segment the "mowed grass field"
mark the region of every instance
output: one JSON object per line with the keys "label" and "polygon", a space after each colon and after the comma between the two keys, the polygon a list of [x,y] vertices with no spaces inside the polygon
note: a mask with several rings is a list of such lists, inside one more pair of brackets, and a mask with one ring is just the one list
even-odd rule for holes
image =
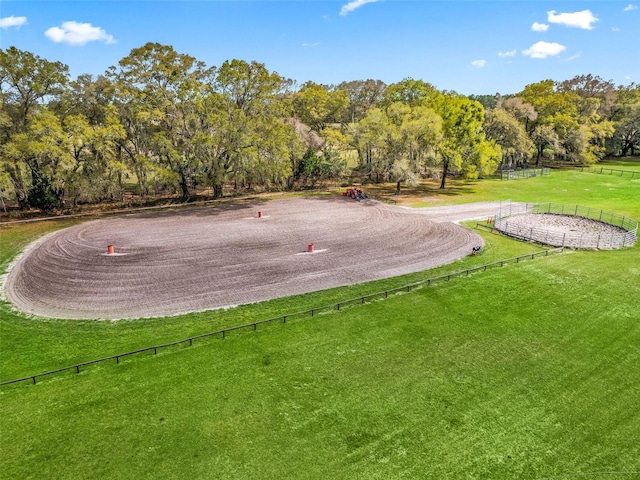
{"label": "mowed grass field", "polygon": [[[395,479],[501,479],[640,478],[640,245],[610,252],[570,252],[492,269],[369,303],[228,336],[196,342],[193,347],[182,347],[86,368],[80,374],[64,373],[41,381],[0,387],[0,478],[56,478]],[[451,271],[541,249],[536,246],[487,233],[483,256],[466,258],[433,271],[216,312],[124,322],[85,322],[25,318],[0,305],[0,379],[6,380],[238,324],[347,299]],[[453,184],[449,196],[438,201],[547,201],[599,208],[640,219],[640,179],[554,170],[550,177],[504,182],[497,180]],[[69,224],[48,222],[1,229],[0,269],[4,272],[12,259],[33,238]]]}

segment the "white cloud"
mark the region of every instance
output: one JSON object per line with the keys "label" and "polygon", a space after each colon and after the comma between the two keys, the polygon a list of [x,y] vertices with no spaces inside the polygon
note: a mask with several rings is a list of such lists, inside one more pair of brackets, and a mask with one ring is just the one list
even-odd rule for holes
{"label": "white cloud", "polygon": [[486,61],[486,60],[481,59],[479,60],[475,60],[471,62],[471,65],[476,68],[481,68],[485,66],[487,62]]}
{"label": "white cloud", "polygon": [[45,35],[51,40],[56,43],[65,43],[71,45],[77,45],[81,46],[92,41],[105,41],[106,44],[116,43],[112,35],[107,34],[102,28],[95,27],[88,23],[80,23],[73,21],[62,22],[61,27],[52,27],[45,31]]}
{"label": "white cloud", "polygon": [[610,29],[614,32],[618,32],[622,31],[622,29],[616,26],[614,26]]}
{"label": "white cloud", "polygon": [[638,6],[633,4],[628,4],[624,9],[625,13],[626,12],[638,9]]}
{"label": "white cloud", "polygon": [[583,28],[581,29],[591,30],[594,28],[592,24],[598,21],[598,18],[594,16],[590,10],[584,10],[579,12],[569,13],[562,13],[558,14],[554,11],[547,12],[548,18],[548,22],[552,23],[561,24],[570,27]]}
{"label": "white cloud", "polygon": [[320,43],[319,42],[316,42],[312,43],[302,43],[302,47],[306,47],[304,48],[311,47],[315,47],[320,45]]}
{"label": "white cloud", "polygon": [[22,16],[20,17],[11,16],[9,17],[0,18],[0,28],[6,29],[12,27],[19,27],[27,23],[27,17]]}
{"label": "white cloud", "polygon": [[498,55],[500,57],[512,57],[516,55],[517,51],[518,50],[514,49],[509,51],[503,52],[499,52]]}
{"label": "white cloud", "polygon": [[534,22],[531,27],[531,30],[538,32],[545,32],[549,29],[549,25],[547,24],[540,23],[536,22]]}
{"label": "white cloud", "polygon": [[541,41],[536,43],[521,53],[532,58],[544,59],[550,56],[554,56],[559,54],[567,48],[560,44]]}
{"label": "white cloud", "polygon": [[362,6],[368,3],[374,3],[381,0],[353,0],[348,3],[342,6],[340,13],[341,16],[344,16]]}

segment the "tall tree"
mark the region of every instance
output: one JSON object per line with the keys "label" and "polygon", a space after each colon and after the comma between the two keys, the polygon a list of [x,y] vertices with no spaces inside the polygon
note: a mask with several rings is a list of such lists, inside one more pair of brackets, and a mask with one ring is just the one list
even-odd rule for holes
{"label": "tall tree", "polygon": [[191,56],[176,52],[173,47],[154,43],[148,43],[132,50],[130,54],[119,62],[119,68],[111,67],[108,76],[114,83],[120,113],[127,133],[127,141],[123,146],[139,176],[139,182],[146,179],[146,168],[151,162],[164,181],[178,187],[183,197],[189,197],[191,189],[195,188],[200,170],[199,162],[193,147],[194,127],[197,123],[196,110],[204,89],[205,65]]}
{"label": "tall tree", "polygon": [[[43,109],[45,104],[53,100],[63,92],[68,80],[68,67],[60,62],[51,62],[31,53],[12,47],[0,51],[0,88],[2,115],[3,120],[0,124],[0,137],[5,146],[1,165],[10,178],[17,201],[21,208],[28,208],[37,195],[33,196],[36,189],[44,196],[55,199],[59,194],[59,190],[52,186],[47,173],[39,170],[41,163],[33,161],[32,145],[41,141],[28,137],[36,133],[31,127],[31,123]],[[52,125],[53,119],[48,115],[42,122]],[[11,154],[6,153],[7,146],[11,143]],[[19,152],[23,153],[27,157],[20,157]]]}
{"label": "tall tree", "polygon": [[419,105],[412,107],[402,102],[395,102],[385,109],[377,108],[369,110],[363,120],[351,126],[348,132],[349,143],[357,150],[360,162],[360,169],[367,174],[378,179],[400,182],[410,181],[422,172],[426,164],[435,154],[436,149],[442,138],[442,120],[431,108]]}
{"label": "tall tree", "polygon": [[563,152],[560,140],[554,129],[551,125],[544,125],[544,124],[536,127],[531,134],[531,138],[536,150],[536,166],[539,165],[540,161],[545,155],[546,151],[553,155],[559,154]]}
{"label": "tall tree", "polygon": [[62,119],[65,131],[70,140],[75,166],[65,182],[65,193],[69,204],[75,205],[79,202],[95,202],[107,200],[123,199],[124,191],[123,181],[128,169],[122,158],[123,151],[120,146],[126,139],[126,133],[119,120],[114,103],[114,87],[107,77],[84,74],[69,83],[69,87],[56,103],[51,104]]}
{"label": "tall tree", "polygon": [[411,106],[422,105],[427,101],[440,93],[434,86],[424,81],[411,78],[406,78],[401,81],[390,85],[386,89],[381,105],[387,107],[396,102],[402,102]]}
{"label": "tall tree", "polygon": [[386,88],[386,84],[380,80],[367,79],[367,80],[359,80],[340,83],[336,88],[337,90],[346,91],[349,99],[348,107],[344,111],[340,120],[345,124],[354,123],[363,119],[367,111],[374,107],[383,100]]}
{"label": "tall tree", "polygon": [[487,139],[495,141],[501,147],[503,164],[511,168],[518,163],[526,161],[529,157],[533,149],[533,145],[523,125],[510,112],[503,108],[494,108],[496,109],[486,111],[484,129]]}
{"label": "tall tree", "polygon": [[300,118],[300,120],[318,132],[324,129],[328,123],[332,123],[339,122],[347,108],[349,104],[349,96],[347,90],[332,90],[327,86],[314,83],[309,81],[305,83],[293,97],[293,103],[296,115]]}
{"label": "tall tree", "polygon": [[615,84],[610,80],[605,80],[598,76],[588,75],[578,75],[568,80],[561,81],[556,83],[556,90],[561,93],[568,92],[576,93],[580,97],[585,100],[594,99],[598,100],[597,112],[599,116],[607,119],[610,117],[617,93]]}
{"label": "tall tree", "polygon": [[446,185],[446,177],[452,171],[460,172],[469,178],[475,178],[493,173],[501,160],[501,150],[495,143],[486,139],[483,129],[484,117],[484,110],[481,104],[466,97],[455,93],[447,93],[445,94],[431,95],[427,102],[434,106],[434,110],[441,116],[443,123],[443,137],[436,149],[438,153],[434,160],[442,167],[440,188],[444,189]]}
{"label": "tall tree", "polygon": [[29,52],[20,50],[15,47],[10,47],[6,50],[0,50],[0,92],[4,97],[4,106],[12,119],[14,132],[23,132],[27,130],[30,114],[35,112],[37,106],[51,100],[62,93],[69,79],[68,67],[60,62],[51,62]]}
{"label": "tall tree", "polygon": [[612,117],[614,124],[614,131],[609,143],[609,150],[612,154],[623,156],[630,155],[634,155],[640,152],[640,85],[630,84],[632,85],[619,87],[613,108]]}
{"label": "tall tree", "polygon": [[[46,211],[50,211],[62,206],[64,194],[64,182],[66,174],[71,167],[72,159],[70,154],[69,141],[57,116],[44,107],[40,112],[30,115],[29,125],[27,131],[14,134],[3,148],[3,158],[11,165],[28,175],[24,182],[28,181],[30,186],[26,194],[26,205]],[[16,172],[9,170],[9,174]]]}
{"label": "tall tree", "polygon": [[531,134],[537,130],[535,142],[538,146],[537,162],[545,149],[542,139],[546,138],[553,141],[545,145],[550,146],[557,142],[547,134],[547,130],[538,130],[543,126],[550,126],[557,137],[560,148],[555,147],[551,149],[555,156],[563,160],[585,164],[590,164],[600,159],[604,154],[604,139],[613,132],[613,126],[607,119],[602,119],[598,112],[601,102],[600,98],[580,96],[588,94],[588,90],[572,88],[570,84],[562,85],[562,91],[558,91],[553,81],[546,80],[535,84],[527,85],[523,91],[518,95],[524,102],[532,104],[538,114],[537,120],[529,124]]}
{"label": "tall tree", "polygon": [[286,120],[289,113],[284,99],[292,83],[275,72],[269,72],[262,63],[235,60],[224,62],[211,78],[211,89],[203,104],[203,126],[209,135],[199,137],[198,150],[206,161],[208,175],[216,196],[222,195],[222,185],[231,179],[236,189],[257,184],[284,185],[293,173],[291,156],[301,154],[294,128]]}

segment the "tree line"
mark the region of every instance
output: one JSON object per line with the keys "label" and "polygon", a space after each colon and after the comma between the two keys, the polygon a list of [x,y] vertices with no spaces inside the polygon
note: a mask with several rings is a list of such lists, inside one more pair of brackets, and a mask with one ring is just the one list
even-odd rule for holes
{"label": "tree line", "polygon": [[4,210],[7,205],[48,211],[88,203],[121,200],[130,185],[135,185],[135,194],[143,199],[167,192],[187,198],[206,188],[217,198],[226,189],[288,189],[351,176],[378,181],[414,182],[423,175],[437,176],[443,189],[450,173],[476,179],[492,174],[499,167],[556,162],[592,164],[608,155],[636,155],[640,150],[640,86],[619,86],[589,74],[560,82],[546,80],[527,86],[516,95],[470,96],[439,90],[425,81],[408,78],[389,86],[378,80],[360,80],[325,86],[309,81],[299,86],[255,61],[230,60],[211,68],[190,55],[178,53],[172,47],[151,42],[133,50],[101,76],[81,75],[71,80],[67,66],[12,47],[0,51],[0,197]]}

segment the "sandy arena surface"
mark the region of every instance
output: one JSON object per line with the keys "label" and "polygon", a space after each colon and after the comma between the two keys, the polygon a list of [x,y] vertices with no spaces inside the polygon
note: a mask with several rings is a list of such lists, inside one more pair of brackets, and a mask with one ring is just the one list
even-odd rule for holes
{"label": "sandy arena surface", "polygon": [[[44,317],[74,319],[115,319],[164,316],[231,306],[400,275],[435,267],[469,254],[473,246],[483,244],[481,236],[454,223],[465,219],[489,217],[497,213],[499,202],[419,209],[389,206],[375,201],[358,202],[342,197],[318,197],[190,209],[172,212],[130,215],[93,221],[50,234],[31,245],[12,265],[3,285],[3,294],[18,310]],[[115,254],[107,255],[107,245],[114,245]],[[309,243],[314,243],[314,253],[307,252]]]}
{"label": "sandy arena surface", "polygon": [[510,216],[507,220],[511,223],[526,227],[537,228],[560,233],[567,232],[602,233],[602,234],[623,233],[626,231],[622,228],[599,221],[587,218],[569,215],[549,214],[526,214]]}
{"label": "sandy arena surface", "polygon": [[623,228],[592,219],[572,215],[535,213],[513,215],[496,221],[495,226],[499,231],[515,237],[535,241],[553,246],[567,246],[573,248],[587,248],[596,249],[619,248],[624,244],[623,237],[628,246],[635,243],[635,238],[629,234]]}

